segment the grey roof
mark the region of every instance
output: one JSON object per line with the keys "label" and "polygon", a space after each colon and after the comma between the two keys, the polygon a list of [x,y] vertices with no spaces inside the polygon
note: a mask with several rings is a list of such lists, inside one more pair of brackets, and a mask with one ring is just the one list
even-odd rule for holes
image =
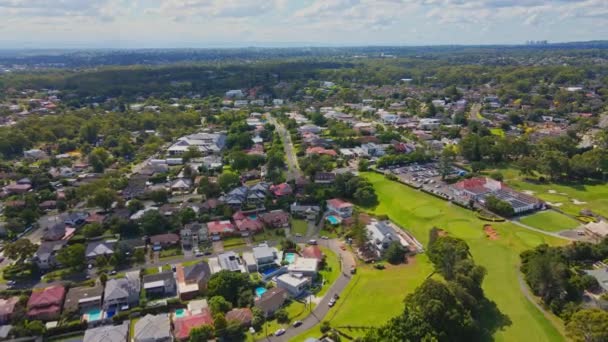
{"label": "grey roof", "polygon": [[127,320],[120,325],[115,326],[113,325],[109,325],[91,329],[87,329],[84,336],[83,342],[126,342],[128,338],[129,332],[129,321]]}
{"label": "grey roof", "polygon": [[91,287],[87,286],[70,288],[67,293],[64,304],[64,310],[73,311],[77,310],[80,302],[93,301],[101,302],[102,295],[104,291],[104,286],[98,285]]}
{"label": "grey roof", "polygon": [[130,293],[135,293],[139,294],[140,289],[139,272],[135,271],[133,272],[128,272],[125,277],[126,278],[112,279],[108,280],[105,287],[104,296],[104,301],[119,299],[123,298],[128,297]]}
{"label": "grey roof", "polygon": [[175,278],[173,272],[169,270],[170,271],[166,271],[154,274],[147,275],[143,276],[142,282],[145,284],[154,282],[158,281],[162,281],[166,283],[171,282],[175,283]]}
{"label": "grey roof", "polygon": [[160,341],[171,340],[171,333],[169,316],[166,314],[162,314],[154,315],[148,314],[137,321],[134,327],[134,335],[133,337],[135,342]]}
{"label": "grey roof", "polygon": [[218,260],[220,265],[223,270],[238,271],[240,270],[239,262],[238,261],[238,257],[234,252],[230,251],[218,255]]}
{"label": "grey roof", "polygon": [[203,279],[210,277],[211,273],[210,268],[208,263],[203,261],[194,265],[183,267],[184,275],[184,279],[188,282],[197,281],[197,282]]}
{"label": "grey roof", "polygon": [[255,259],[262,259],[271,258],[275,256],[274,250],[275,249],[270,247],[266,244],[260,244],[259,246],[253,247],[253,254]]}
{"label": "grey roof", "polygon": [[601,287],[606,291],[608,291],[608,268],[601,268],[603,269],[587,270],[585,271],[587,274],[593,276],[598,282]]}
{"label": "grey roof", "polygon": [[35,255],[37,258],[42,259],[46,259],[54,253],[55,253],[65,246],[67,244],[67,240],[60,240],[56,241],[46,241],[41,243]]}
{"label": "grey roof", "polygon": [[114,253],[113,249],[114,245],[115,244],[111,242],[100,241],[96,242],[92,242],[87,245],[86,251],[85,253],[86,257],[96,257],[102,255],[107,255],[112,254]]}

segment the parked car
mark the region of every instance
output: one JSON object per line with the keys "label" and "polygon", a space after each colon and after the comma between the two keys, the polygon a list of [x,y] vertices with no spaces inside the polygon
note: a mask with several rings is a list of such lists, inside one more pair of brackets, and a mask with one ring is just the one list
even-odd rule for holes
{"label": "parked car", "polygon": [[279,336],[283,335],[286,331],[286,330],[282,328],[278,330],[274,333],[275,336]]}
{"label": "parked car", "polygon": [[195,254],[196,257],[201,257],[205,254],[200,251],[196,251]]}
{"label": "parked car", "polygon": [[112,270],[110,273],[110,275],[116,275],[117,273],[117,271],[116,270]]}
{"label": "parked car", "polygon": [[298,237],[302,237],[302,234],[298,233],[296,233],[295,236]]}
{"label": "parked car", "polygon": [[312,239],[308,241],[308,244],[311,245],[317,245],[317,241],[313,239]]}
{"label": "parked car", "polygon": [[338,293],[335,293],[333,297],[335,300],[339,299],[340,297]]}
{"label": "parked car", "polygon": [[334,299],[332,298],[328,303],[329,308],[330,307],[333,307],[335,304],[336,303]]}
{"label": "parked car", "polygon": [[295,321],[293,324],[293,327],[298,327],[303,324],[303,322],[298,320],[299,321]]}
{"label": "parked car", "polygon": [[330,239],[326,236],[321,236],[321,239],[327,240]]}

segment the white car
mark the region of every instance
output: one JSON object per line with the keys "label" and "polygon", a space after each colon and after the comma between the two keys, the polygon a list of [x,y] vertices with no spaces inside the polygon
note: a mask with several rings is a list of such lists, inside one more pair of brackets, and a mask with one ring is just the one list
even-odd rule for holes
{"label": "white car", "polygon": [[286,331],[286,330],[282,328],[278,330],[274,333],[275,336],[279,336],[283,335]]}

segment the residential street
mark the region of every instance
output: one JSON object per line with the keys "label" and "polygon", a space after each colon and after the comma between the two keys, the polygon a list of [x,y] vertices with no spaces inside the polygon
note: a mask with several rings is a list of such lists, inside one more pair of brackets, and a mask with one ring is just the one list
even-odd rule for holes
{"label": "residential street", "polygon": [[298,162],[296,154],[294,150],[292,141],[289,133],[282,124],[277,121],[273,116],[269,116],[270,123],[274,125],[282,140],[286,156],[287,164],[288,168],[286,177],[287,181],[293,180],[301,177],[301,173]]}
{"label": "residential street", "polygon": [[[341,242],[335,238],[331,240],[319,240],[319,245],[330,248],[333,252],[337,253],[340,257],[342,269],[342,274],[334,283],[324,297],[310,314],[306,318],[302,320],[303,324],[296,328],[289,327],[284,335],[277,337],[272,336],[260,339],[260,341],[287,341],[313,328],[323,320],[330,310],[328,303],[331,298],[334,294],[340,294],[341,296],[334,307],[333,310],[339,310],[341,302],[348,299],[341,295],[344,290],[351,280],[355,275],[350,275],[351,268],[356,265],[354,257],[350,251],[344,251],[340,248]],[[269,331],[269,334],[274,333]]]}

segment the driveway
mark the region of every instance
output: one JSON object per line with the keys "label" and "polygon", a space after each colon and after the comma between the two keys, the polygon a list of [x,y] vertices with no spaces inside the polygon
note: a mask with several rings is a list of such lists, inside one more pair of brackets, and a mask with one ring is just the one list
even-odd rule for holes
{"label": "driveway", "polygon": [[[340,249],[342,243],[336,239],[331,240],[323,240],[319,241],[319,245],[330,248],[334,252],[339,255],[342,268],[342,273],[315,308],[312,313],[302,320],[303,324],[296,328],[292,327],[287,328],[285,334],[279,337],[270,336],[265,338],[260,339],[260,341],[287,341],[313,328],[323,320],[330,310],[328,303],[331,298],[334,294],[341,294],[353,277],[357,275],[350,275],[350,270],[352,266],[356,266],[355,258],[349,250],[344,251]],[[341,296],[333,310],[337,310],[340,306],[340,301],[347,300]]]}

